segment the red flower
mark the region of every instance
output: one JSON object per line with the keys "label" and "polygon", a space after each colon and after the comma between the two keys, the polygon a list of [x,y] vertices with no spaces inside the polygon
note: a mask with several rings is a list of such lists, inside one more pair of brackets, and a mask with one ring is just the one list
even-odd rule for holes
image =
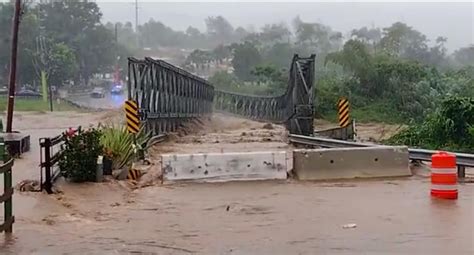
{"label": "red flower", "polygon": [[76,132],[76,130],[72,128],[69,128],[66,132],[66,136],[70,138],[70,137],[74,137]]}

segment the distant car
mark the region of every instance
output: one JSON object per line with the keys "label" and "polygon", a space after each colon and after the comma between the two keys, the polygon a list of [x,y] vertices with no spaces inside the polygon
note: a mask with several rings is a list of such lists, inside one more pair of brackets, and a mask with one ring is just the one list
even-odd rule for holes
{"label": "distant car", "polygon": [[117,85],[113,86],[110,92],[112,94],[122,94],[123,92],[123,86],[121,85]]}
{"label": "distant car", "polygon": [[23,89],[15,93],[15,96],[24,97],[38,98],[41,97],[41,94],[35,91],[26,89]]}
{"label": "distant car", "polygon": [[94,88],[90,95],[91,95],[92,98],[103,98],[105,97],[105,93],[104,89],[100,87],[95,87],[97,88]]}
{"label": "distant car", "polygon": [[5,85],[4,87],[0,87],[0,95],[4,95],[8,94],[8,89]]}

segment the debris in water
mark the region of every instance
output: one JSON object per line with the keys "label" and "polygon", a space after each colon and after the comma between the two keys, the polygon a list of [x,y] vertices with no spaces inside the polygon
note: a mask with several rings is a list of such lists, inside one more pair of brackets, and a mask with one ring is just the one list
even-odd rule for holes
{"label": "debris in water", "polygon": [[353,223],[349,223],[351,224],[346,224],[342,226],[343,229],[356,228],[357,226],[357,224]]}
{"label": "debris in water", "polygon": [[16,189],[22,192],[28,192],[39,191],[40,189],[40,185],[38,181],[36,180],[24,180],[22,181],[16,185]]}
{"label": "debris in water", "polygon": [[274,129],[273,125],[271,123],[267,123],[261,128],[266,129]]}

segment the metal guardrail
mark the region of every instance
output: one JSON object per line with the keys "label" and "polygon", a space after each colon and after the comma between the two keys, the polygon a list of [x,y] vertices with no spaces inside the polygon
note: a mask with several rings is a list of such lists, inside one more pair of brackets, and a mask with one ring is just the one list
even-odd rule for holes
{"label": "metal guardrail", "polygon": [[[431,155],[437,152],[438,151],[431,150],[419,149],[415,149],[409,148],[409,151],[410,159],[416,160],[427,161],[431,161]],[[470,167],[474,167],[474,154],[458,153],[452,153],[456,155],[456,159],[458,167],[459,166]]]}
{"label": "metal guardrail", "polygon": [[356,136],[355,127],[355,120],[352,120],[351,124],[344,127],[338,127],[322,130],[316,130],[314,131],[314,135],[325,137],[333,139],[344,140],[354,140],[355,136]]}
{"label": "metal guardrail", "polygon": [[[313,137],[297,135],[293,135],[289,134],[289,140],[291,143],[300,144],[311,146],[317,146],[325,148],[331,148],[354,147],[361,147],[380,146],[376,144],[372,144],[352,142],[338,140],[318,137]],[[409,148],[409,158],[413,160],[431,161],[431,156],[438,151],[433,150],[417,149]],[[474,167],[474,154],[458,153],[452,153],[456,155],[457,163],[458,167]],[[463,171],[465,169],[459,169]]]}
{"label": "metal guardrail", "polygon": [[353,142],[333,139],[328,138],[316,137],[289,134],[289,140],[291,143],[307,145],[312,146],[317,146],[325,148],[332,148],[355,147],[363,147],[378,146],[374,144],[369,144]]}

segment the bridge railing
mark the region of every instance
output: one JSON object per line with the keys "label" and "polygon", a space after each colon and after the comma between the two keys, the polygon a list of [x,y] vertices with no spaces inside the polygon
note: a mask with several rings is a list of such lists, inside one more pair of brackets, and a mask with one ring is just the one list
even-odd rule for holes
{"label": "bridge railing", "polygon": [[214,88],[207,81],[184,70],[174,66],[164,61],[147,58],[140,60],[129,58],[129,67],[128,98],[137,101],[142,119],[147,130],[151,131],[155,134],[176,130],[179,126],[190,119],[204,116],[212,113],[212,104],[214,96]]}
{"label": "bridge railing", "polygon": [[269,121],[276,123],[285,123],[290,133],[312,135],[313,131],[313,104],[314,96],[313,92],[314,74],[314,64],[315,56],[313,55],[308,58],[302,58],[297,55],[294,55],[290,68],[287,88],[285,93],[279,96],[272,97],[248,95],[224,91],[215,91],[214,105],[217,110],[224,111],[243,116],[251,119]]}
{"label": "bridge railing", "polygon": [[287,109],[286,105],[287,103],[285,95],[274,97],[265,97],[248,95],[224,91],[215,90],[214,105],[217,110],[223,111],[243,116],[252,119],[270,121],[276,123],[283,123],[286,121]]}
{"label": "bridge railing", "polygon": [[313,99],[314,68],[315,54],[305,59],[295,54],[291,63],[287,88],[285,93],[276,97],[246,95],[222,91],[215,91],[213,86],[205,80],[182,69],[172,65],[164,61],[147,58],[140,60],[133,58],[129,58],[128,67],[128,98],[138,103],[140,115],[147,130],[151,131],[155,134],[176,130],[182,123],[192,118],[206,116],[212,112],[213,106],[218,110],[237,114],[251,119],[269,121],[277,123],[284,123],[292,134],[313,135]]}

